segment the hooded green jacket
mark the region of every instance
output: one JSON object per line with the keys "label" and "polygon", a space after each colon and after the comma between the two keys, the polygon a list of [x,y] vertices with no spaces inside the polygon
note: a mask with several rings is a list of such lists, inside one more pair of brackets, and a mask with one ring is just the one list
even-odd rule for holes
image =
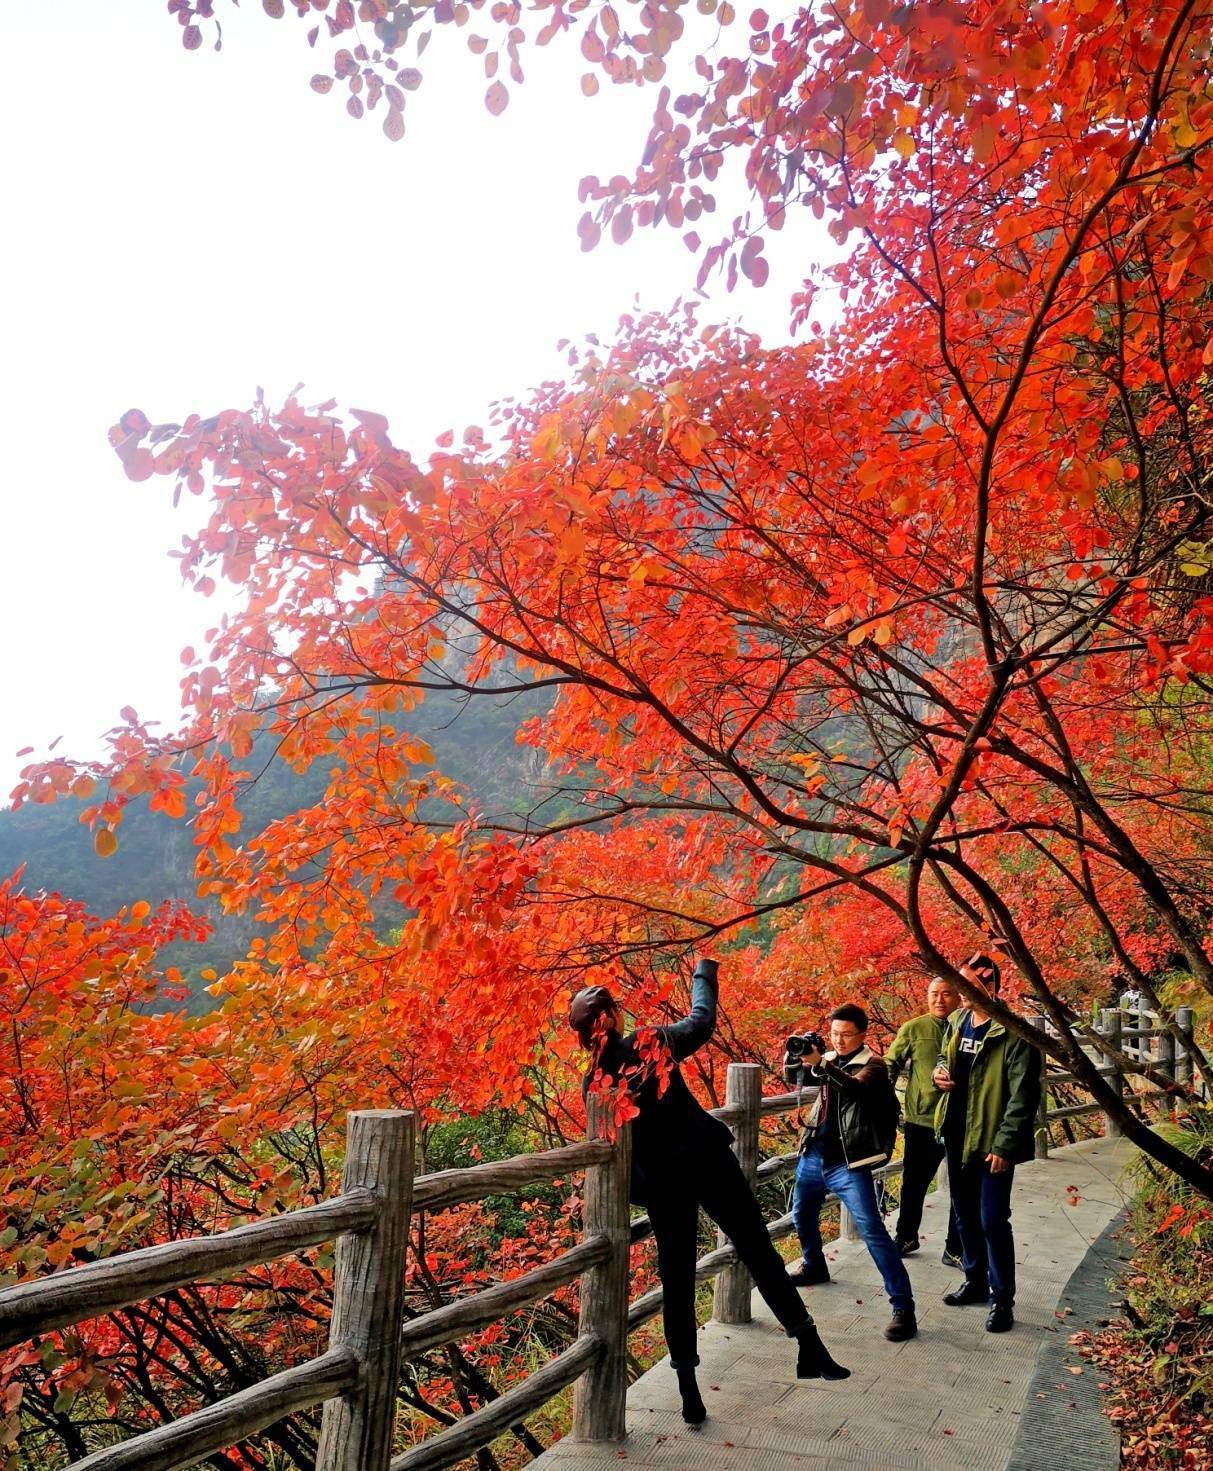
{"label": "hooded green jacket", "polygon": [[933,1074],[938,1062],[947,1022],[928,1013],[914,1018],[903,1024],[885,1055],[890,1081],[896,1083],[904,1074],[906,1081],[904,1115],[905,1123],[934,1128],[938,1104],[943,1095],[933,1082]]}
{"label": "hooded green jacket", "polygon": [[[1042,1054],[1036,1047],[1009,1033],[998,1021],[992,1020],[974,1058],[969,1078],[962,1162],[993,1153],[1017,1164],[1032,1159],[1042,1083]],[[962,1007],[950,1015],[937,1061],[952,1071],[959,1044],[959,1031],[968,1010]],[[947,1112],[954,1100],[950,1094],[942,1092],[935,1116],[936,1132],[942,1137]]]}

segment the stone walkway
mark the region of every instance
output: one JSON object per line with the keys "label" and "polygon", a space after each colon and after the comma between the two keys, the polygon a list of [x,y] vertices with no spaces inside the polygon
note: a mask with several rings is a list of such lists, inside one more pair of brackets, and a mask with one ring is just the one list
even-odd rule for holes
{"label": "stone walkway", "polygon": [[[928,1198],[921,1251],[907,1261],[918,1303],[919,1337],[905,1344],[889,1344],[881,1335],[890,1315],[878,1275],[861,1243],[837,1242],[828,1250],[834,1282],[808,1291],[805,1297],[834,1356],[853,1370],[845,1383],[797,1382],[793,1349],[756,1296],[754,1323],[738,1328],[711,1323],[701,1331],[699,1379],[710,1417],[703,1427],[691,1430],[681,1422],[673,1373],[663,1359],[628,1391],[628,1439],[622,1447],[559,1442],[536,1461],[539,1471],[582,1471],[626,1461],[684,1471],[877,1471],[1007,1471],[1040,1347],[1072,1331],[1058,1300],[1079,1263],[1124,1202],[1121,1176],[1134,1151],[1122,1140],[1097,1139],[1055,1151],[1050,1158],[1018,1168],[1013,1201],[1019,1280],[1015,1331],[1002,1336],[985,1333],[983,1308],[949,1309],[940,1298],[962,1278],[938,1262],[946,1228],[947,1197],[939,1192]],[[1090,1465],[1081,1454],[1073,1465]]]}

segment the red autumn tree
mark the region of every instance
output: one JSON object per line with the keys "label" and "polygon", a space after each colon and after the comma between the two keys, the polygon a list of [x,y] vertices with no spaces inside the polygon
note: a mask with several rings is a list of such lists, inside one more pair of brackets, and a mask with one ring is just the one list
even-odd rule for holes
{"label": "red autumn tree", "polygon": [[[1213,992],[1209,944],[1209,569],[1210,9],[1196,5],[862,3],[740,25],[737,53],[698,57],[693,90],[658,97],[651,140],[634,177],[586,183],[582,241],[671,222],[710,271],[764,279],[762,236],[809,207],[851,252],[794,301],[806,344],[768,353],[740,332],[697,331],[690,313],[630,320],[609,353],[576,353],[571,375],[420,462],[395,445],[381,415],[288,403],[156,426],[132,411],[112,434],[131,479],[170,476],[206,507],[181,567],[203,595],[227,578],[242,601],[188,656],[183,729],[161,741],[127,711],[106,761],[44,761],[24,772],[18,800],[80,795],[104,857],[134,797],[183,820],[191,775],[203,786],[193,818],[202,888],[263,919],[266,937],[216,986],[221,1010],[196,1022],[148,1014],[162,984],[154,951],[193,922],[173,911],[96,920],[59,898],[0,891],[7,952],[4,1116],[5,1267],[23,1273],[325,1194],[339,1143],[333,1122],[351,1098],[416,1106],[425,1124],[506,1104],[551,1139],[577,1124],[562,1000],[589,965],[614,975],[655,1012],[681,996],[677,951],[708,945],[727,951],[725,1053],[761,1057],[785,1026],[823,1011],[844,984],[886,1001],[995,936],[1011,961],[1007,1024],[1044,1010],[1059,1034],[1047,1044],[1146,1149],[1209,1194],[1210,1172],[1157,1137],[1093,1072],[1085,1013],[1114,972],[1139,982],[1176,965]],[[273,1289],[276,1329],[252,1344],[280,1360],[302,1352],[325,1311],[322,1275],[303,1262],[278,1275],[92,1325],[43,1360],[6,1359],[6,1403],[76,1454],[70,1395],[104,1388],[124,1429],[231,1386],[213,1305],[256,1317],[257,1292]],[[507,702],[522,690],[547,691],[551,706],[519,731],[543,759],[546,785],[524,816],[479,811],[433,764],[412,717],[427,695]],[[419,73],[401,65],[425,28],[410,6],[301,4],[342,46],[332,65],[356,112],[379,104],[392,137]],[[679,9],[549,6],[534,41],[578,29],[584,54],[611,79],[661,81],[684,37]],[[329,773],[324,799],[245,837],[240,820],[258,736],[289,762]],[[434,6],[437,27],[483,19],[485,63],[517,66],[527,39],[520,7]],[[470,1220],[419,1244],[419,1302],[473,1273]],[[756,205],[710,242],[698,237],[716,175],[744,169]],[[484,1387],[478,1362],[410,1386],[414,1408],[438,1413]],[[173,2],[187,46],[201,44],[213,4]],[[298,1422],[265,1454],[307,1464],[309,1427]],[[814,284],[839,291],[839,326],[812,328]],[[716,1091],[720,1056],[705,1059],[699,1085]]]}
{"label": "red autumn tree", "polygon": [[[746,56],[716,63],[702,93],[659,102],[645,164],[595,195],[604,220],[678,219],[724,159],[742,160],[770,226],[798,202],[824,214],[851,254],[830,273],[846,305],[838,328],[774,353],[736,332],[692,332],[689,317],[634,319],[609,355],[578,357],[571,382],[499,412],[492,443],[476,428],[420,465],[393,443],[383,416],[353,410],[353,426],[295,402],[155,428],[133,411],[112,433],[132,479],[166,473],[211,502],[207,522],[183,553],[182,572],[205,592],[222,576],[246,592],[244,611],[215,631],[185,684],[189,724],[171,744],[128,730],[91,816],[104,843],[132,789],[178,811],[187,749],[210,794],[195,820],[204,885],[276,927],[250,970],[274,986],[312,981],[321,945],[325,972],[426,976],[450,1017],[482,1019],[494,1077],[508,1099],[562,986],[588,962],[616,963],[768,924],[850,886],[904,927],[924,965],[954,975],[958,951],[996,935],[1061,1038],[1050,1047],[1113,1110],[1118,1104],[1092,1067],[1063,931],[1039,921],[1038,876],[1069,900],[1069,931],[1107,966],[1150,984],[1144,967],[1162,951],[1213,992],[1201,867],[1207,855],[1205,727],[1213,602],[1205,596],[1209,427],[1209,11],[1177,2],[1138,16],[1107,3],[1019,12],[1002,5],[892,7],[880,1],[755,27]],[[504,825],[462,810],[409,730],[409,711],[433,689],[495,699],[536,687],[554,691],[552,710],[522,731],[562,777],[563,812]],[[234,834],[256,731],[272,731],[286,759],[333,769],[324,802],[241,846]],[[703,264],[729,257],[760,278],[761,245],[742,220]],[[1129,1117],[1135,1139],[1207,1192],[1209,1174]],[[388,891],[413,915],[390,944],[376,932],[374,905]],[[66,761],[30,769],[23,793],[69,787],[79,769]]]}
{"label": "red autumn tree", "polygon": [[[157,961],[165,943],[201,938],[205,928],[176,905],[153,912],[140,902],[105,920],[58,896],[24,891],[18,874],[0,884],[0,1276],[16,1280],[164,1241],[202,1235],[329,1196],[335,1188],[351,1091],[375,1104],[417,1108],[422,1169],[448,1164],[455,1120],[473,1118],[496,1092],[415,989],[382,986],[364,974],[286,973],[279,988],[246,983],[241,968],[223,981],[220,1008],[204,1018],[177,1011],[181,979]],[[60,1464],[250,1385],[323,1350],[330,1306],[329,1262],[323,1251],[281,1261],[222,1283],[196,1285],[0,1352],[0,1465]],[[574,1242],[579,1226],[575,1202],[544,1192],[503,1216],[483,1202],[413,1222],[405,1311],[414,1315],[524,1271]],[[564,1292],[537,1314],[525,1313],[410,1364],[401,1384],[402,1436],[411,1439],[480,1405],[519,1372],[528,1346],[560,1351],[576,1336],[575,1305]],[[220,1459],[224,1467],[312,1466],[317,1418],[297,1416]],[[538,1088],[522,1122],[563,1142],[566,1119],[548,1116]],[[492,1141],[497,1114],[487,1114],[472,1137]],[[520,1437],[532,1453],[539,1446],[529,1431]]]}

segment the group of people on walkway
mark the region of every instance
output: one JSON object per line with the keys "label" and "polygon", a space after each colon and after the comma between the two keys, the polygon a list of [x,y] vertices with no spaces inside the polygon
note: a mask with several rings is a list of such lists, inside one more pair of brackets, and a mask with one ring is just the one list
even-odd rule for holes
{"label": "group of people on walkway", "polygon": [[[845,1004],[831,1012],[829,1050],[813,1032],[790,1039],[783,1059],[785,1078],[798,1086],[815,1085],[814,1103],[801,1137],[793,1209],[803,1259],[789,1275],[798,1287],[829,1282],[819,1223],[821,1207],[831,1191],[849,1212],[883,1279],[892,1314],[884,1337],[901,1342],[917,1334],[915,1299],[904,1259],[917,1251],[925,1197],[942,1160],[946,1159],[952,1207],[942,1261],[965,1271],[963,1283],[943,1297],[948,1306],[987,1305],[987,1331],[1006,1332],[1014,1325],[1015,1263],[1011,1216],[1011,1193],[1016,1165],[1032,1158],[1043,1068],[1041,1053],[982,1010],[978,998],[965,1005],[947,980],[937,977],[928,984],[926,1012],[903,1025],[884,1059],[865,1045],[869,1019],[859,1005]],[[893,1157],[897,1116],[894,1083],[906,1078],[901,1205],[894,1236],[886,1229],[872,1172]],[[989,955],[975,954],[960,969],[978,997],[997,998],[1001,969]]]}
{"label": "group of people on walkway", "polygon": [[[903,1258],[917,1250],[925,1194],[943,1156],[947,1158],[953,1210],[944,1260],[963,1265],[965,1281],[943,1299],[951,1305],[989,1303],[987,1328],[995,1333],[1012,1327],[1015,1282],[1010,1199],[1015,1164],[1031,1157],[1042,1070],[1040,1054],[972,1003],[964,1007],[948,983],[935,978],[928,988],[926,1013],[903,1026],[884,1060],[867,1047],[868,1017],[859,1005],[841,1005],[830,1016],[829,1044],[812,1032],[788,1040],[783,1067],[789,1082],[814,1089],[797,1159],[793,1212],[803,1257],[790,1273],[771,1240],[759,1204],[733,1153],[731,1131],[698,1104],[678,1066],[711,1038],[717,1022],[717,962],[701,959],[694,969],[690,1012],[674,1024],[625,1032],[619,1005],[607,986],[589,986],[572,997],[568,1021],[593,1059],[583,1085],[625,1088],[633,1104],[630,1200],[648,1210],[656,1245],[666,1339],[687,1423],[698,1424],[707,1416],[696,1378],[695,1274],[698,1214],[702,1208],[731,1241],[772,1313],[796,1345],[797,1377],[843,1379],[850,1375],[828,1352],[797,1289],[830,1281],[818,1221],[829,1190],[848,1208],[883,1278],[893,1315],[884,1336],[898,1342],[917,1334],[914,1297]],[[879,1210],[873,1170],[892,1158],[899,1116],[893,1081],[906,1078],[905,1149],[901,1208],[895,1238],[889,1235]],[[960,971],[978,995],[997,996],[1000,968],[986,955],[975,955]]]}

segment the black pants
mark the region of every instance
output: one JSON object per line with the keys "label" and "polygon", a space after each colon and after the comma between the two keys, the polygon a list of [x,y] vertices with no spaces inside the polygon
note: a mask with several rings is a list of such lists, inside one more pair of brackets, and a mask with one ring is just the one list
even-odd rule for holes
{"label": "black pants", "polygon": [[664,1330],[673,1368],[677,1369],[697,1366],[695,1296],[698,1213],[700,1206],[732,1242],[766,1303],[790,1336],[811,1319],[770,1237],[757,1200],[733,1153],[724,1147],[695,1159],[693,1170],[673,1165],[667,1178],[650,1186],[648,1208],[657,1246],[658,1270],[663,1292]]}
{"label": "black pants", "polygon": [[1014,1242],[1011,1221],[1011,1197],[1014,1175],[1013,1165],[995,1175],[980,1154],[962,1163],[962,1141],[948,1140],[947,1145],[949,1183],[962,1245],[962,1256],[966,1279],[988,1292],[992,1303],[1008,1307],[1013,1306],[1016,1286]]}
{"label": "black pants", "polygon": [[[907,1122],[904,1126],[904,1154],[900,1208],[895,1235],[898,1242],[912,1242],[918,1238],[926,1195],[946,1152],[931,1127]],[[955,1212],[953,1208],[950,1212],[945,1251],[959,1257],[961,1250]]]}

